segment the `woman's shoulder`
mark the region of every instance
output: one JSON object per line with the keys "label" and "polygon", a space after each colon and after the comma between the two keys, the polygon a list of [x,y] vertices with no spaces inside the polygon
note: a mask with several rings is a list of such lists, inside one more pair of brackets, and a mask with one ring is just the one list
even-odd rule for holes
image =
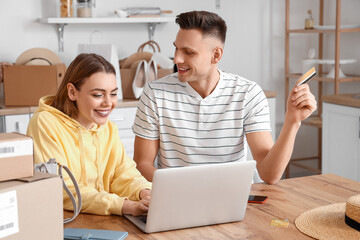
{"label": "woman's shoulder", "polygon": [[49,123],[53,121],[57,121],[57,117],[52,113],[47,111],[42,111],[40,112],[35,112],[31,119],[31,120],[41,122]]}

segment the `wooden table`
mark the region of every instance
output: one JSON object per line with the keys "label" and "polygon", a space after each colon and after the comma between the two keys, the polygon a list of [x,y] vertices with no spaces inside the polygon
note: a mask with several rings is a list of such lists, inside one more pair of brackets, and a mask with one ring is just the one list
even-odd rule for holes
{"label": "wooden table", "polygon": [[[150,234],[146,234],[142,232],[130,222],[122,217],[118,216],[101,216],[86,214],[81,214],[72,222],[64,225],[64,227],[79,228],[87,228],[111,230],[126,231],[130,234],[126,239],[268,239],[313,239],[301,233],[296,227],[294,223],[297,216],[306,211],[316,207],[339,202],[345,202],[347,198],[360,193],[360,183],[331,174],[304,177],[281,180],[277,185],[257,184],[253,184],[251,194],[266,195],[270,197],[265,204],[248,204],[245,219],[239,222],[201,227]],[[290,224],[288,228],[271,226],[270,221],[275,218],[288,219]],[[69,217],[72,213],[65,211],[65,216]]]}

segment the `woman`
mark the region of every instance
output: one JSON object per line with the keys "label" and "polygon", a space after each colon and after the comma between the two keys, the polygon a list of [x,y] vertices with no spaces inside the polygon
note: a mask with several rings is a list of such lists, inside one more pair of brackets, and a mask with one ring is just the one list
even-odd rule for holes
{"label": "woman", "polygon": [[[127,214],[138,215],[146,213],[149,204],[151,183],[147,182],[136,169],[134,161],[127,157],[124,147],[119,138],[117,126],[108,120],[109,115],[117,103],[117,89],[114,67],[101,56],[94,54],[79,54],[68,68],[61,84],[55,96],[46,96],[40,99],[38,109],[31,119],[26,133],[34,139],[34,156],[36,163],[46,162],[51,158],[55,158],[60,164],[68,166],[74,175],[79,185],[82,197],[82,212],[104,215],[115,214]],[[65,193],[64,198],[64,208],[72,211],[72,204],[70,199]],[[74,192],[74,186],[67,175],[64,179],[70,189]]]}

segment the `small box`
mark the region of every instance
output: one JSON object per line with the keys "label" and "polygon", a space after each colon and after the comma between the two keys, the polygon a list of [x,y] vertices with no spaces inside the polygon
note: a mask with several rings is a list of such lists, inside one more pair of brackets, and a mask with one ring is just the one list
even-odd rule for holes
{"label": "small box", "polygon": [[[123,92],[123,99],[135,99],[135,95],[134,97],[132,86],[136,71],[136,68],[120,68],[122,90]],[[157,73],[157,78],[159,79],[173,73],[175,71],[172,69],[164,69],[158,68]]]}
{"label": "small box", "polygon": [[66,68],[64,64],[57,64],[48,66],[33,65],[29,66],[25,65],[20,65],[4,66],[4,98],[6,106],[38,106],[38,102],[40,98],[46,95],[54,95],[59,87],[64,76]]}
{"label": "small box", "polygon": [[30,239],[43,240],[63,240],[63,189],[62,182],[59,176],[46,173],[42,173],[36,172],[33,177],[19,180],[0,182],[0,240],[7,240]]}
{"label": "small box", "polygon": [[33,146],[33,141],[31,137],[18,133],[12,132],[14,133],[0,133],[0,181],[22,178],[27,177],[32,177],[34,174]]}

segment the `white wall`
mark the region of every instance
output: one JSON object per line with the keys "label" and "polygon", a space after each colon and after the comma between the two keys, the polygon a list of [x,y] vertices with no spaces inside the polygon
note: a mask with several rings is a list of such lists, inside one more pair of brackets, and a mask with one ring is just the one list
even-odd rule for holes
{"label": "white wall", "polygon": [[[225,71],[241,75],[257,82],[265,89],[277,92],[277,132],[279,132],[283,119],[285,107],[284,94],[284,48],[285,0],[273,0],[269,1],[259,0],[220,0],[220,10],[215,7],[216,0],[184,0],[180,2],[164,0],[97,0],[97,6],[94,13],[95,17],[110,16],[115,9],[140,6],[157,6],[163,9],[173,10],[173,14],[166,16],[175,16],[181,12],[193,10],[206,10],[216,12],[224,18],[228,25],[228,32],[224,55],[219,67]],[[55,16],[57,0],[22,0],[10,1],[0,0],[0,61],[14,62],[21,53],[30,48],[39,47],[45,47],[57,53],[68,65],[77,54],[77,43],[89,43],[92,34],[94,43],[112,43],[117,46],[120,59],[128,56],[137,50],[138,46],[148,40],[148,33],[146,24],[73,24],[65,27],[64,42],[65,50],[62,54],[58,52],[57,30],[55,25],[38,23],[38,18],[45,16]],[[291,36],[291,71],[301,71],[301,59],[306,58],[307,50],[311,47],[316,47],[317,41],[316,35],[301,35]],[[154,38],[160,45],[163,53],[169,56],[173,56],[174,49],[173,44],[178,28],[175,23],[157,24]],[[318,15],[318,1],[306,0],[291,0],[291,28],[302,28],[306,15],[307,9],[312,9],[316,20]],[[315,129],[303,126],[297,140],[294,155],[304,156],[304,148],[307,155],[315,155],[317,147]],[[360,33],[342,34],[342,45],[341,58],[356,58],[360,62]],[[360,8],[360,0],[344,0],[342,6],[343,24],[360,24],[360,16],[357,12]],[[325,24],[334,24],[335,0],[326,0]],[[333,57],[334,36],[326,33],[325,57]],[[342,92],[354,92],[354,88],[360,93],[360,83],[347,83],[340,86]],[[345,73],[360,73],[359,63],[342,67]],[[325,92],[332,93],[333,89],[333,84],[325,84]],[[311,87],[316,93],[318,86],[312,82]]]}

